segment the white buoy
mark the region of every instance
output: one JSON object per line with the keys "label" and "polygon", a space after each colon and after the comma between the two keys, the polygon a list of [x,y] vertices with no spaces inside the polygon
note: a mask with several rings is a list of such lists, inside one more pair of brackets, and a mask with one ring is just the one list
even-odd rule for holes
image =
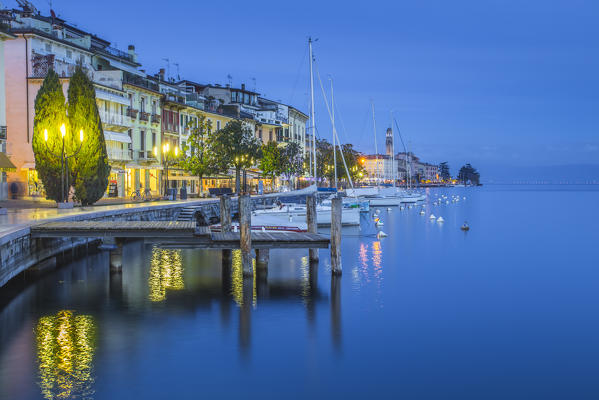
{"label": "white buoy", "polygon": [[444,222],[443,216],[442,218],[441,216],[437,218],[437,222],[441,223]]}
{"label": "white buoy", "polygon": [[425,215],[425,211],[423,210],[421,210],[420,213],[420,215]]}
{"label": "white buoy", "polygon": [[391,212],[392,210],[389,206],[387,209],[388,212]]}
{"label": "white buoy", "polygon": [[435,215],[433,214],[431,214],[429,218],[432,220],[436,219]]}
{"label": "white buoy", "polygon": [[449,201],[446,201],[446,204],[449,204]]}
{"label": "white buoy", "polygon": [[464,195],[463,200],[466,200],[466,197]]}
{"label": "white buoy", "polygon": [[380,209],[376,209],[375,211],[375,215],[376,213],[377,215],[380,213]]}
{"label": "white buoy", "polygon": [[377,238],[386,237],[388,236],[385,232],[381,231],[380,230],[377,234]]}
{"label": "white buoy", "polygon": [[400,206],[400,210],[404,210],[404,206]]}
{"label": "white buoy", "polygon": [[384,224],[383,222],[379,220],[379,221],[376,222],[376,226],[383,226]]}

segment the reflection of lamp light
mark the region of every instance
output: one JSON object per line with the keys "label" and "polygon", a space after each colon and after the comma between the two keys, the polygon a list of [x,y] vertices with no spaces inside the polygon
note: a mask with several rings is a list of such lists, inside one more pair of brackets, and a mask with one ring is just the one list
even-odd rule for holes
{"label": "reflection of lamp light", "polygon": [[70,311],[59,311],[56,315],[46,316],[39,319],[36,329],[36,336],[38,355],[40,384],[43,397],[48,399],[61,398],[70,398],[87,397],[93,390],[92,360],[95,348],[94,340],[95,332],[95,324],[93,318],[87,315],[75,315]]}
{"label": "reflection of lamp light", "polygon": [[179,149],[177,145],[175,148],[175,156],[178,156]]}

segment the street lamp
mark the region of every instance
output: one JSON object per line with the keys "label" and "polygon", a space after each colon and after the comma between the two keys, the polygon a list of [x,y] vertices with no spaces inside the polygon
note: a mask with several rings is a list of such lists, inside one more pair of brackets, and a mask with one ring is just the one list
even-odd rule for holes
{"label": "street lamp", "polygon": [[[162,147],[162,162],[165,167],[166,182],[165,187],[165,191],[164,189],[165,196],[168,195],[168,182],[169,184],[168,175],[168,169],[174,158],[176,158],[179,154],[179,150],[178,146],[175,146],[174,151],[174,157],[169,154],[170,149],[170,145],[167,141]],[[157,155],[157,150],[155,146],[154,151],[155,155]]]}
{"label": "street lamp", "polygon": [[[60,157],[61,165],[61,203],[65,203],[64,193],[65,195],[65,170],[68,170],[68,159],[74,157],[78,155],[81,149],[84,137],[84,134],[82,128],[79,132],[79,141],[80,141],[78,149],[72,154],[65,153],[65,145],[66,127],[64,123],[60,126],[59,130],[61,134],[61,150],[60,155],[54,154],[49,148],[46,150],[56,157]],[[44,129],[44,140],[48,148],[47,140],[48,142],[48,133],[47,129]],[[68,181],[68,176],[67,174],[66,188],[69,188]],[[66,199],[68,202],[68,194]]]}

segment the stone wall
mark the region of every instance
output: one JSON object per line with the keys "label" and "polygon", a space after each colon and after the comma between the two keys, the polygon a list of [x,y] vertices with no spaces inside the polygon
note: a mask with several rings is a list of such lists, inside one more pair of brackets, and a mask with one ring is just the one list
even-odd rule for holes
{"label": "stone wall", "polygon": [[[86,238],[56,238],[32,239],[30,233],[30,227],[50,221],[106,220],[135,221],[161,221],[176,220],[181,210],[186,207],[198,207],[196,214],[196,219],[198,223],[202,221],[214,221],[219,219],[219,199],[211,199],[183,203],[152,205],[143,207],[114,209],[107,211],[93,211],[72,216],[61,217],[33,222],[27,227],[19,228],[0,236],[0,287],[4,286],[9,280],[25,270],[49,258],[78,246],[86,246]],[[268,195],[252,197],[253,204],[272,204],[279,196]],[[237,214],[237,199],[232,197],[231,208],[233,214]]]}

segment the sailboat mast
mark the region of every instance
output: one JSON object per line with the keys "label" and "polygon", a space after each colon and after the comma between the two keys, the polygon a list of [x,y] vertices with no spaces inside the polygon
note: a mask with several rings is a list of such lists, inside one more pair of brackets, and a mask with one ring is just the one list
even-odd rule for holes
{"label": "sailboat mast", "polygon": [[310,81],[311,103],[311,123],[312,143],[312,147],[313,157],[312,155],[313,163],[313,175],[316,186],[318,186],[317,173],[316,150],[316,143],[315,138],[316,134],[315,127],[315,120],[314,97],[314,90],[313,67],[313,58],[312,43],[312,39],[310,36],[309,41],[309,46],[310,68]]}
{"label": "sailboat mast", "polygon": [[378,150],[376,136],[376,129],[375,112],[374,103],[371,99],[372,110],[373,126],[374,134],[375,154],[375,181],[378,188],[378,172],[379,168],[378,161]]}
{"label": "sailboat mast", "polygon": [[393,110],[390,111],[391,121],[391,139],[392,149],[391,160],[392,168],[393,186],[395,189],[396,185],[396,170],[394,161],[395,155],[394,146],[395,140],[394,142],[393,127]]}
{"label": "sailboat mast", "polygon": [[331,93],[331,104],[332,120],[333,142],[333,151],[334,173],[334,179],[335,189],[339,188],[338,187],[337,167],[336,148],[337,147],[336,142],[335,116],[334,96],[333,85],[333,81],[330,77]]}

